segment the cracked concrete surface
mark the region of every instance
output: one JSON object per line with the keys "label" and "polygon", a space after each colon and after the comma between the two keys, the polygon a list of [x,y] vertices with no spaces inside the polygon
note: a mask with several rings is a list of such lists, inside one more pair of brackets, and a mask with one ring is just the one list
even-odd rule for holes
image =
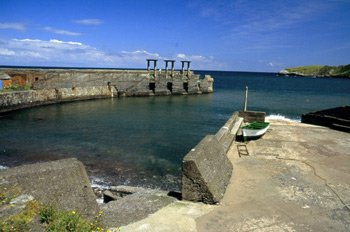
{"label": "cracked concrete surface", "polygon": [[286,121],[272,121],[271,128],[261,139],[249,142],[247,146],[250,156],[243,156],[239,159],[235,146],[232,147],[228,155],[234,166],[233,176],[220,206],[197,219],[197,231],[344,231],[350,231],[350,148],[350,134],[331,130],[327,128]]}

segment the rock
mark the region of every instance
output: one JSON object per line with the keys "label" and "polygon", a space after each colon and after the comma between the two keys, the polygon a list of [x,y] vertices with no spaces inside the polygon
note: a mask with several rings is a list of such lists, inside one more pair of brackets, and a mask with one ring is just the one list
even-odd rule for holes
{"label": "rock", "polygon": [[153,190],[140,187],[127,186],[121,185],[119,186],[112,186],[108,189],[114,194],[118,197],[122,197],[121,198],[128,195],[140,192],[151,191],[155,191]]}
{"label": "rock", "polygon": [[225,192],[225,190],[231,176],[233,167],[226,154],[223,147],[214,135],[207,135],[201,142],[184,157],[182,164],[182,200],[199,201],[210,204],[215,204],[221,200]]}
{"label": "rock", "polygon": [[111,202],[109,201],[114,201],[118,199],[118,197],[111,192],[112,191],[107,190],[103,192],[103,202],[106,203]]}
{"label": "rock", "polygon": [[32,196],[35,200],[41,204],[54,203],[59,210],[64,210],[75,211],[91,218],[98,213],[99,209],[96,201],[96,197],[93,192],[83,164],[75,158],[22,166],[1,170],[0,171],[0,188],[9,188],[13,186],[20,188],[24,197],[27,194]]}
{"label": "rock", "polygon": [[103,212],[103,219],[105,224],[107,228],[114,227],[123,226],[143,219],[147,217],[147,216],[156,212],[160,209],[178,200],[177,199],[168,195],[168,193],[164,191],[147,189],[144,189],[140,192],[134,193],[126,196],[116,201],[112,201],[100,207]]}
{"label": "rock", "polygon": [[293,71],[289,71],[285,69],[284,69],[280,71],[279,70],[278,75],[282,75],[283,77],[283,75],[288,76],[305,76],[305,74],[299,72]]}

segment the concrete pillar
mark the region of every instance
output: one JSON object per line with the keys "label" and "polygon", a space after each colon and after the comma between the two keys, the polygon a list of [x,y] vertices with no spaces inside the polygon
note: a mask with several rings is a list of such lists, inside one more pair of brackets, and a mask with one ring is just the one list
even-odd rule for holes
{"label": "concrete pillar", "polygon": [[172,75],[174,78],[174,61],[175,63],[174,59],[172,62],[171,60],[172,66]]}
{"label": "concrete pillar", "polygon": [[187,61],[181,61],[182,65],[182,74],[184,77],[184,63]]}
{"label": "concrete pillar", "polygon": [[166,79],[168,76],[168,60],[165,60],[165,65],[166,63],[165,69]]}
{"label": "concrete pillar", "polygon": [[168,62],[171,62],[172,67],[171,70],[171,76],[174,77],[174,64],[175,60],[164,60],[166,64],[166,77],[168,77]]}
{"label": "concrete pillar", "polygon": [[191,61],[187,61],[187,76],[190,77],[190,65]]}
{"label": "concrete pillar", "polygon": [[147,67],[148,65],[147,70],[148,68],[148,73],[150,73],[150,61],[153,61],[154,63],[154,76],[156,76],[156,65],[157,59],[147,59]]}
{"label": "concrete pillar", "polygon": [[156,78],[156,64],[157,60],[154,60],[154,75]]}

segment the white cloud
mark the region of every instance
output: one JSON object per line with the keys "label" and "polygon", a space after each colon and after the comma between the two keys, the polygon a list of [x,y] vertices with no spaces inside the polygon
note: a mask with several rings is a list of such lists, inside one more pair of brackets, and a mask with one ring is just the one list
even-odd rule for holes
{"label": "white cloud", "polygon": [[224,64],[226,63],[221,63],[215,60],[216,59],[212,56],[207,57],[200,55],[192,55],[178,54],[172,59],[177,59],[189,61],[192,61],[191,65],[192,69],[196,69],[201,70],[201,69],[206,70],[223,70],[228,68],[228,65]]}
{"label": "white cloud", "polygon": [[15,55],[15,52],[8,49],[0,48],[0,57],[2,55],[6,56],[10,56]]}
{"label": "white cloud", "polygon": [[24,23],[16,22],[8,22],[6,23],[0,23],[0,29],[12,29],[21,30],[25,30],[25,25]]}
{"label": "white cloud", "polygon": [[186,58],[186,55],[184,54],[177,54],[177,58],[184,59]]}
{"label": "white cloud", "polygon": [[[141,49],[134,51],[123,51],[110,54],[98,49],[80,42],[64,41],[53,39],[48,41],[35,39],[18,39],[6,40],[0,39],[1,48],[0,51],[0,63],[10,65],[31,65],[66,66],[99,67],[132,68],[146,68],[146,59],[158,59],[160,63],[159,63],[158,67],[162,67],[165,63],[161,61],[165,59],[184,60],[189,60],[193,61],[191,64],[192,69],[221,69],[226,67],[226,66],[218,62],[212,57],[206,57],[199,55],[194,55],[176,54],[171,57],[164,57],[159,54],[146,51]],[[175,63],[180,67],[180,62]]]}
{"label": "white cloud", "polygon": [[51,39],[50,42],[55,43],[65,44],[78,45],[84,45],[82,43],[78,42],[70,42],[72,41],[66,42],[54,39]]}
{"label": "white cloud", "polygon": [[78,36],[82,35],[81,33],[73,32],[65,30],[57,29],[50,27],[44,27],[43,29],[47,31],[48,31],[52,32],[56,34],[60,34],[74,36]]}
{"label": "white cloud", "polygon": [[275,61],[271,61],[267,63],[266,66],[272,68],[281,68],[285,65],[281,62]]}
{"label": "white cloud", "polygon": [[98,19],[84,19],[82,20],[76,20],[72,22],[79,24],[95,25],[102,24],[102,21]]}
{"label": "white cloud", "polygon": [[[20,65],[22,62],[27,64],[31,62],[35,63],[35,65],[40,65],[41,62],[49,62],[53,64],[57,61],[57,63],[62,62],[79,62],[79,60],[86,61],[90,59],[91,60],[100,53],[96,49],[78,42],[66,42],[58,40],[53,39],[49,41],[45,41],[36,39],[14,39],[10,40],[0,40],[3,48],[0,53],[0,63],[7,63],[12,62],[16,65]],[[10,57],[4,55],[11,55],[11,59]]]}

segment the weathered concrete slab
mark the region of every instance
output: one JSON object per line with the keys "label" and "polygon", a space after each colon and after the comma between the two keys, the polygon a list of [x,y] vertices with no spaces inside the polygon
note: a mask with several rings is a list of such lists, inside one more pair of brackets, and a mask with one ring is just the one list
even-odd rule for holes
{"label": "weathered concrete slab", "polygon": [[21,191],[23,195],[27,194],[33,196],[35,200],[42,204],[51,203],[55,204],[58,209],[65,210],[75,211],[87,216],[93,217],[99,211],[95,196],[91,188],[90,183],[83,164],[75,158],[48,162],[21,166],[3,170],[0,170],[0,188],[5,188],[18,187]]}
{"label": "weathered concrete slab", "polygon": [[271,131],[267,132],[264,137],[258,140],[249,142],[247,146],[250,155],[239,158],[235,145],[230,149],[229,156],[235,167],[224,197],[219,206],[209,213],[197,219],[197,231],[344,231],[348,231],[350,224],[350,184],[350,144],[350,134],[332,130],[326,128],[293,122],[281,121],[272,121]]}
{"label": "weathered concrete slab", "polygon": [[[215,206],[206,204],[196,203],[185,201],[177,201],[163,208],[157,212],[151,215],[145,219],[129,225],[121,227],[122,231],[135,232],[187,232],[196,232],[196,223],[195,219],[212,210]],[[113,232],[119,232],[119,229],[115,228],[110,230]]]}
{"label": "weathered concrete slab", "polygon": [[142,191],[128,195],[115,201],[112,201],[100,207],[103,212],[103,219],[106,227],[115,227],[127,225],[134,222],[141,220],[156,212],[162,208],[178,200],[173,197],[168,196],[168,193],[164,191],[153,190],[149,189],[142,189]]}
{"label": "weathered concrete slab", "polygon": [[185,200],[196,201],[200,201],[205,203],[212,204],[219,202],[223,196],[227,185],[231,176],[233,166],[226,156],[226,153],[220,143],[214,135],[207,135],[201,142],[184,157],[182,164],[182,198]]}
{"label": "weathered concrete slab", "polygon": [[235,140],[236,139],[236,135],[242,123],[243,119],[244,118],[238,117],[239,114],[236,110],[228,120],[219,130],[215,135],[215,136],[221,144],[223,147],[226,154],[231,145]]}
{"label": "weathered concrete slab", "polygon": [[239,117],[240,117],[244,118],[244,122],[249,123],[251,123],[255,121],[260,122],[265,122],[265,118],[266,114],[265,112],[255,111],[239,111]]}

